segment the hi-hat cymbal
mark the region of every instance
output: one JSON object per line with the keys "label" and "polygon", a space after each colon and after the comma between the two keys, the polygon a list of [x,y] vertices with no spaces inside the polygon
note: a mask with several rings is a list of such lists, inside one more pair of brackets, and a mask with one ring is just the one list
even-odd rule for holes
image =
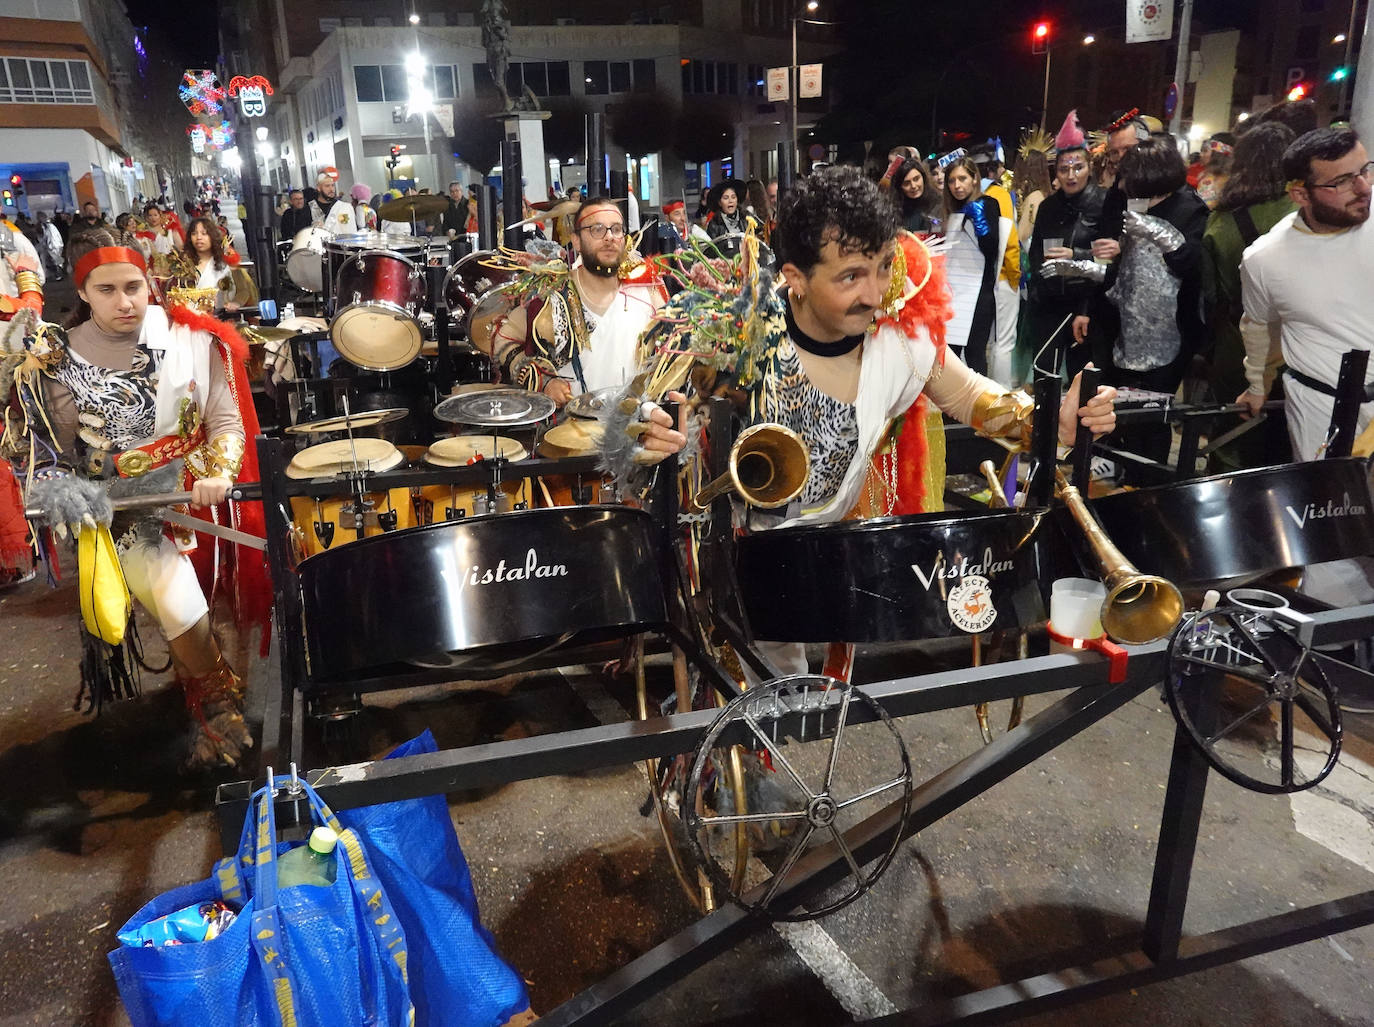
{"label": "hi-hat cymbal", "polygon": [[353,470],[385,471],[400,465],[405,459],[394,445],[384,440],[371,438],[332,441],[309,447],[296,454],[286,468],[286,476],[296,480],[327,477]]}
{"label": "hi-hat cymbal", "polygon": [[303,434],[318,434],[345,430],[350,427],[356,430],[402,419],[411,412],[405,408],[386,408],[388,409],[356,411],[349,414],[330,417],[288,426],[283,430],[288,433]]}
{"label": "hi-hat cymbal", "polygon": [[597,420],[605,408],[613,403],[621,390],[620,386],[612,386],[584,393],[573,397],[564,407],[564,412],[572,418]]}
{"label": "hi-hat cymbal", "polygon": [[436,419],[448,422],[481,426],[512,426],[537,423],[548,418],[556,408],[554,401],[543,394],[520,389],[505,388],[448,397],[435,406],[433,415]]}
{"label": "hi-hat cymbal", "polygon": [[378,210],[379,216],[386,221],[403,222],[411,220],[412,215],[417,218],[424,218],[444,213],[448,209],[449,201],[446,196],[424,194],[393,199],[381,205]]}

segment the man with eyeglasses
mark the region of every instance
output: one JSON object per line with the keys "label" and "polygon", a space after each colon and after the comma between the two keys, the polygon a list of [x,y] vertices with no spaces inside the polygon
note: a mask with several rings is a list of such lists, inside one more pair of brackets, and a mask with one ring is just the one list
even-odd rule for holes
{"label": "man with eyeglasses", "polygon": [[[1295,459],[1312,460],[1321,457],[1331,420],[1341,356],[1351,349],[1370,349],[1374,316],[1374,229],[1368,225],[1374,164],[1356,133],[1348,128],[1326,128],[1309,132],[1295,140],[1283,154],[1283,171],[1290,196],[1298,208],[1246,249],[1241,266],[1243,316],[1240,326],[1245,346],[1245,372],[1250,387],[1236,399],[1256,414],[1267,396],[1280,360],[1285,366],[1286,413]],[[1303,590],[1337,605],[1374,600],[1374,562],[1364,559],[1309,566]],[[1374,403],[1361,406],[1357,431],[1370,425]],[[1373,364],[1365,381],[1374,381]]]}
{"label": "man with eyeglasses", "polygon": [[504,379],[514,385],[547,394],[561,409],[574,395],[624,384],[637,370],[637,341],[665,297],[661,284],[642,264],[626,262],[627,242],[624,216],[616,199],[598,196],[583,203],[574,216],[572,246],[578,257],[562,282],[547,294],[533,296],[510,313],[495,329],[491,351]]}

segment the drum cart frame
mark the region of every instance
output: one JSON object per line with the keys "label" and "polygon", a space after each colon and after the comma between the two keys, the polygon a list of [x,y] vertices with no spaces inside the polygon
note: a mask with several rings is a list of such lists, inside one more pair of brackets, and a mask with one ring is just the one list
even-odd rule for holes
{"label": "drum cart frame", "polygon": [[[1121,938],[1121,948],[1108,957],[911,1009],[874,1023],[1000,1022],[1202,970],[1374,923],[1374,889],[1185,939],[1183,924],[1210,767],[1182,731],[1176,728],[1147,910],[1138,938]],[[894,718],[981,702],[1073,689],[1046,709],[918,786],[904,824],[896,802],[845,834],[846,845],[862,863],[878,855],[895,829],[906,838],[953,812],[1159,683],[1165,671],[1167,642],[1133,648],[1124,671],[1113,674],[1107,657],[1079,651],[996,665],[890,680],[863,687]],[[337,809],[586,770],[693,751],[717,716],[708,710],[409,757],[313,771],[307,777]],[[605,1023],[771,923],[729,903],[693,923],[541,1018],[552,1025]],[[263,765],[284,765],[283,741],[298,754],[303,691],[293,681],[303,637],[283,629],[299,618],[299,597],[282,595],[278,586],[277,658],[269,666],[269,716],[264,730]],[[798,862],[779,897],[783,908],[844,875],[845,861],[833,845],[813,848]],[[1306,644],[1337,644],[1374,634],[1373,605],[1314,614],[1304,629]],[[253,782],[221,785],[216,801],[227,852],[232,849]],[[269,532],[285,539],[285,495],[311,495],[312,483],[286,483],[280,474],[264,474]],[[726,619],[717,623],[745,662],[767,671],[768,663],[748,642],[745,628]],[[805,737],[797,713],[783,712],[777,720],[785,741]],[[263,467],[284,464],[282,443],[262,442]],[[733,682],[707,658],[701,667],[731,695]],[[276,578],[285,545],[268,545]],[[451,479],[475,483],[482,475],[456,469]],[[668,631],[675,642],[693,647],[687,631]],[[571,468],[562,460],[556,468],[523,467],[530,474]],[[279,798],[288,815],[297,803],[288,792]],[[386,486],[403,485],[401,473]]]}

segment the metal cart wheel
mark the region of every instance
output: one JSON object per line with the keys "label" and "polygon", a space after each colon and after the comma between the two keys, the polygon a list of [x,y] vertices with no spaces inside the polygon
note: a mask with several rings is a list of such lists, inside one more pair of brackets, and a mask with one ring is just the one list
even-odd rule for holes
{"label": "metal cart wheel", "polygon": [[[739,813],[710,815],[689,809],[684,820],[700,864],[706,868],[717,889],[744,908],[774,920],[798,922],[823,917],[851,903],[870,889],[888,868],[899,846],[913,791],[909,754],[894,724],[880,704],[854,686],[819,674],[783,677],[750,689],[726,705],[696,750],[688,780],[689,794],[698,789],[709,773],[712,752],[726,742],[738,739],[748,751],[759,753],[759,775],[750,784],[750,809]],[[832,842],[849,867],[839,887],[827,890],[817,905],[794,912],[777,904],[785,882],[814,840]],[[771,876],[742,890],[736,883],[738,867],[722,862],[717,834],[742,826],[777,834],[782,855]],[[858,815],[864,802],[889,800],[893,792],[900,792],[901,816],[884,853],[865,872],[843,837],[842,823]],[[867,707],[877,742],[849,767],[842,757],[853,706]],[[754,879],[770,868],[759,862],[749,877]],[[856,772],[871,780],[861,785],[848,781]],[[771,801],[757,802],[756,795],[771,791]],[[778,741],[783,730],[792,735],[790,744]],[[871,748],[891,748],[874,758]]]}
{"label": "metal cart wheel", "polygon": [[[1342,720],[1336,694],[1312,651],[1281,618],[1243,606],[1225,606],[1185,616],[1170,642],[1165,673],[1165,694],[1176,719],[1198,750],[1218,772],[1241,787],[1268,794],[1290,793],[1314,787],[1333,771],[1342,749]],[[1305,747],[1310,756],[1301,758],[1299,733],[1294,716],[1300,712],[1312,727],[1301,734],[1317,741],[1319,748]],[[1269,730],[1277,713],[1277,739]]]}

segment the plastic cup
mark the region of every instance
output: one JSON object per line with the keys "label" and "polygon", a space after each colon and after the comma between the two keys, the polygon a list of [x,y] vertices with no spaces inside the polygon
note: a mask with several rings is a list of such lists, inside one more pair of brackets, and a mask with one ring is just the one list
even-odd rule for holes
{"label": "plastic cup", "polygon": [[1061,237],[1054,238],[1050,237],[1043,238],[1043,251],[1047,252],[1050,250],[1062,248],[1065,240]]}
{"label": "plastic cup", "polygon": [[1066,578],[1057,580],[1052,585],[1050,612],[1050,628],[1059,635],[1077,639],[1096,639],[1105,634],[1100,619],[1102,605],[1107,593],[1106,586],[1100,582],[1082,578]]}

